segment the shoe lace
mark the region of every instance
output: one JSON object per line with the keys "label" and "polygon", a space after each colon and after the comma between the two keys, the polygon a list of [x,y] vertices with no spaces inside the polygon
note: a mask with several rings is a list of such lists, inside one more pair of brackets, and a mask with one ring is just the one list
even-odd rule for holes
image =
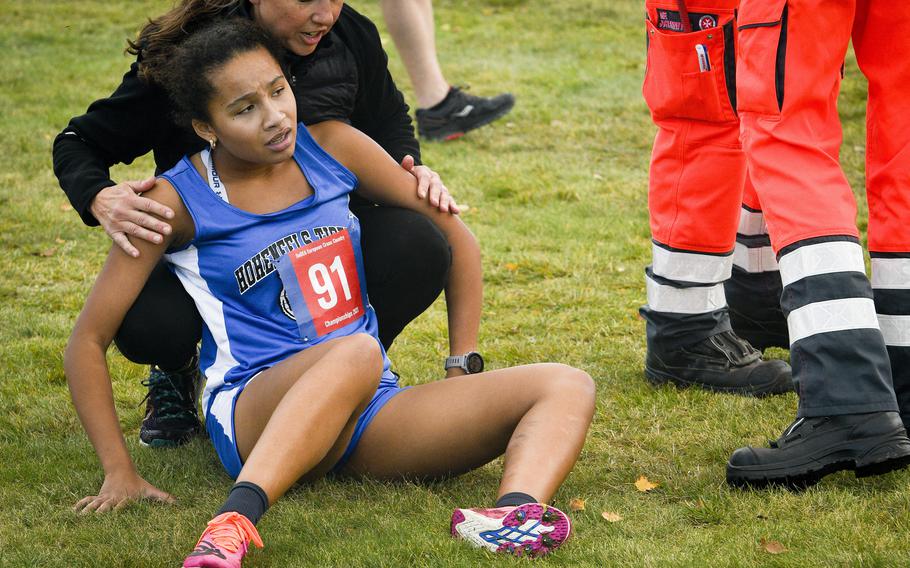
{"label": "shoe lace", "polygon": [[736,366],[745,366],[761,359],[761,352],[755,349],[745,340],[736,335],[733,331],[724,331],[709,338],[712,345],[718,350],[723,353],[732,364]]}
{"label": "shoe lace", "polygon": [[143,385],[149,389],[146,395],[139,404],[140,406],[150,399],[159,419],[176,419],[187,418],[192,419],[195,415],[194,403],[192,396],[188,396],[180,386],[185,386],[187,381],[191,381],[190,373],[172,372],[167,372],[153,366],[148,379],[142,381]]}
{"label": "shoe lace", "polygon": [[777,440],[769,440],[769,446],[772,448],[779,448],[788,443],[794,440],[801,438],[803,434],[800,430],[803,425],[808,423],[810,429],[817,427],[821,423],[827,421],[829,417],[818,417],[814,418],[798,417],[788,426]]}
{"label": "shoe lace", "polygon": [[233,553],[237,551],[246,543],[252,542],[261,549],[264,545],[256,528],[246,516],[236,512],[228,512],[217,516],[209,522],[205,531],[197,542],[196,547],[206,549],[202,544],[206,539],[221,548]]}

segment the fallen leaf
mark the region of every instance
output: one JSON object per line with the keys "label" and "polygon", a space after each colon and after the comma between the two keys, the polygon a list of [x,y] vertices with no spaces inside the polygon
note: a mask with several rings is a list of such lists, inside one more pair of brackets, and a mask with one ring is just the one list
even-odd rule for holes
{"label": "fallen leaf", "polygon": [[787,550],[779,541],[771,540],[767,540],[763,537],[760,541],[762,548],[767,552],[771,554],[780,554],[786,552]]}
{"label": "fallen leaf", "polygon": [[621,521],[624,518],[617,513],[605,511],[600,514],[606,521],[613,523]]}
{"label": "fallen leaf", "polygon": [[45,249],[39,252],[33,252],[32,254],[35,256],[46,257],[50,257],[56,254],[57,248],[53,247],[51,248]]}
{"label": "fallen leaf", "polygon": [[585,510],[585,500],[580,498],[572,498],[569,503],[569,507],[570,511],[574,512],[583,511]]}
{"label": "fallen leaf", "polygon": [[515,272],[519,267],[518,264],[512,263],[506,263],[504,266],[507,270]]}
{"label": "fallen leaf", "polygon": [[55,242],[58,244],[65,244],[66,242],[65,240],[58,237],[58,238],[55,239]]}
{"label": "fallen leaf", "polygon": [[649,481],[646,476],[642,475],[636,480],[635,485],[638,491],[643,492],[648,492],[656,488],[660,484]]}
{"label": "fallen leaf", "polygon": [[63,203],[59,205],[59,210],[62,211],[68,211],[72,208],[68,202]]}

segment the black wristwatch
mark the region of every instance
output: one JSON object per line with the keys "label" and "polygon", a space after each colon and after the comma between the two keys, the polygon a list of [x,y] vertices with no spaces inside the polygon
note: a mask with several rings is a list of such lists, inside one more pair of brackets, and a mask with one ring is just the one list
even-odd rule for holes
{"label": "black wristwatch", "polygon": [[446,357],[444,368],[447,370],[451,368],[460,368],[468,374],[475,374],[484,371],[484,359],[479,353],[471,351],[463,355]]}

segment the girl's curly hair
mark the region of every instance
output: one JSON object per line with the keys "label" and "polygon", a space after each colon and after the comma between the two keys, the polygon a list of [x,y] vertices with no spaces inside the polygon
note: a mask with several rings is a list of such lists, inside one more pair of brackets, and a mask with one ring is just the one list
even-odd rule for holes
{"label": "girl's curly hair", "polygon": [[235,17],[217,19],[196,30],[171,50],[167,67],[158,70],[156,80],[166,91],[177,108],[176,118],[179,123],[188,125],[192,119],[209,120],[208,105],[216,89],[211,80],[211,73],[238,55],[259,49],[266,49],[280,66],[284,50],[274,38],[248,19]]}

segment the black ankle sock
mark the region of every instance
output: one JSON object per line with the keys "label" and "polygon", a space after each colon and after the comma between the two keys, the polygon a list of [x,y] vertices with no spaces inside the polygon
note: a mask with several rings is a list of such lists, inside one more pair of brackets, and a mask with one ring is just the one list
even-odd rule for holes
{"label": "black ankle sock", "polygon": [[268,498],[262,488],[252,482],[237,482],[232,488],[226,501],[221,509],[216,516],[226,512],[236,512],[246,516],[255,526],[269,507]]}
{"label": "black ankle sock", "polygon": [[511,492],[501,496],[495,503],[495,507],[517,506],[529,503],[535,503],[539,502],[532,496],[521,492]]}
{"label": "black ankle sock", "polygon": [[446,95],[443,100],[429,108],[424,110],[433,111],[440,110],[450,99],[455,91],[454,87],[450,87]]}

